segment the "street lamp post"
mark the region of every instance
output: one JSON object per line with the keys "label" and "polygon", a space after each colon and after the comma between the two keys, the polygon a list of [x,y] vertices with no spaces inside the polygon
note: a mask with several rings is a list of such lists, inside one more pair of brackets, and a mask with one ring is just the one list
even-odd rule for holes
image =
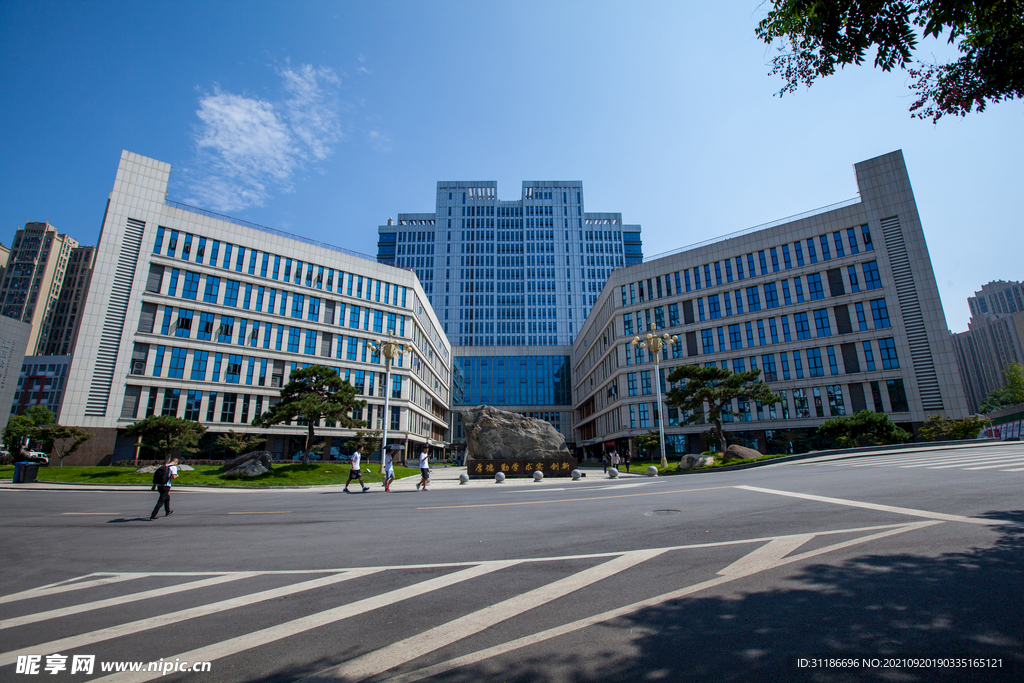
{"label": "street lamp post", "polygon": [[403,350],[402,344],[393,340],[391,332],[389,332],[386,342],[380,339],[369,342],[372,349],[385,357],[385,376],[384,391],[385,395],[384,412],[382,423],[381,468],[382,476],[384,471],[385,453],[387,446],[388,427],[390,422],[389,401],[391,391],[390,382],[390,375],[391,363]]}
{"label": "street lamp post", "polygon": [[661,454],[661,467],[666,469],[668,465],[666,453],[664,431],[664,421],[662,413],[659,364],[662,349],[667,343],[678,341],[678,336],[665,333],[659,337],[648,332],[645,341],[641,341],[638,335],[630,342],[636,347],[649,349],[653,356],[655,367],[655,382],[657,393],[657,405],[659,429],[659,443]]}

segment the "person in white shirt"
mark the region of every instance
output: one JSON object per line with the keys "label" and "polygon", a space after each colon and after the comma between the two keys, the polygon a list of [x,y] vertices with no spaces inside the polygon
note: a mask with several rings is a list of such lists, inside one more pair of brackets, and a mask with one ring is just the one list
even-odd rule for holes
{"label": "person in white shirt", "polygon": [[358,448],[352,456],[350,474],[347,482],[344,488],[344,492],[349,493],[348,485],[352,482],[353,479],[358,479],[359,483],[362,488],[362,492],[366,492],[370,489],[365,484],[361,475],[360,466],[361,454]]}
{"label": "person in white shirt", "polygon": [[427,490],[427,485],[429,482],[429,455],[425,446],[419,456],[419,467],[421,471],[421,480],[416,486],[417,490]]}
{"label": "person in white shirt", "polygon": [[385,449],[383,473],[385,492],[389,492],[391,483],[394,481],[395,477],[393,466],[393,451]]}
{"label": "person in white shirt", "polygon": [[620,462],[620,457],[617,451],[613,450],[611,452],[611,467],[617,470],[619,466]]}

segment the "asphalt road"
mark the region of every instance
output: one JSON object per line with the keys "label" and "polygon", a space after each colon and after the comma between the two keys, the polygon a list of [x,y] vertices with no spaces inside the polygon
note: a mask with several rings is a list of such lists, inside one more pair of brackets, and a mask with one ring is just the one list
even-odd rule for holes
{"label": "asphalt road", "polygon": [[[430,490],[343,494],[340,490],[174,491],[173,516],[148,522],[156,494],[131,491],[0,491],[3,555],[0,564],[0,681],[415,681],[860,681],[1024,681],[1024,445],[1010,444],[949,451],[786,463],[740,471],[674,477],[605,479],[593,471],[587,480],[497,485],[487,481]],[[207,672],[104,673],[103,663],[118,662],[210,662]],[[74,655],[94,655],[93,673],[71,672]],[[31,656],[38,655],[38,674],[17,672],[32,667]]]}

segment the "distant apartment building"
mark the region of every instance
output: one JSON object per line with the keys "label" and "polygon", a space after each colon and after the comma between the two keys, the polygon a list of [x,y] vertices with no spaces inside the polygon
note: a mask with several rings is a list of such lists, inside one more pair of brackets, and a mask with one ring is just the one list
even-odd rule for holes
{"label": "distant apartment building", "polygon": [[[390,442],[403,441],[408,449],[443,446],[447,429],[451,376],[451,349],[420,282],[411,271],[376,262],[376,258],[167,200],[171,165],[125,151],[121,159],[93,260],[92,281],[79,314],[84,322],[77,336],[63,399],[62,422],[87,428],[98,436],[83,446],[81,461],[120,460],[133,456],[134,442],[123,437],[123,428],[150,415],[171,415],[207,426],[207,442],[230,430],[267,435],[267,448],[278,457],[289,457],[302,447],[308,428],[297,423],[256,430],[249,423],[276,403],[293,369],[319,364],[334,368],[368,405],[352,414],[377,430],[388,424]],[[392,335],[405,345],[386,383],[384,361],[369,343]],[[320,424],[316,433],[325,439],[325,456],[338,451],[355,432],[332,424]]]}
{"label": "distant apartment building", "polygon": [[[724,427],[734,441],[780,453],[795,434],[814,429],[827,419],[867,410],[886,413],[898,424],[912,430],[931,415],[965,416],[967,407],[908,173],[900,151],[854,164],[860,198],[715,240],[612,273],[573,345],[572,364],[576,441],[592,454],[610,446],[635,448],[636,436],[657,431],[663,418],[656,400],[656,381],[663,395],[671,388],[666,378],[675,367],[685,364],[713,365],[736,372],[757,369],[781,402],[770,406],[738,398]],[[702,451],[708,424],[688,424],[675,408],[664,409],[667,451],[674,455]],[[678,335],[678,341],[663,348],[657,373],[651,354],[629,343],[649,333]]]}
{"label": "distant apartment building", "polygon": [[82,313],[91,277],[96,250],[95,246],[85,246],[72,249],[47,337],[39,343],[44,354],[50,356],[69,355],[74,347],[74,342],[82,321]]}
{"label": "distant apartment building", "polygon": [[[454,407],[487,404],[549,421],[572,441],[572,392],[569,374],[571,345],[613,271],[642,261],[641,226],[624,224],[621,213],[586,212],[582,181],[524,181],[518,199],[500,200],[496,181],[438,181],[434,213],[404,213],[380,227],[377,260],[415,271],[453,347]],[[465,442],[457,414],[452,426],[452,441]]]}
{"label": "distant apartment building", "polygon": [[1018,281],[1000,281],[989,282],[967,300],[971,314],[967,332],[952,334],[960,374],[970,410],[976,413],[988,394],[1002,387],[1005,381],[1003,370],[1009,362],[1024,363],[1024,284]]}
{"label": "distant apartment building", "polygon": [[50,409],[59,420],[62,400],[71,356],[61,355],[59,356],[25,356],[21,368],[17,383],[17,388],[10,411],[11,415],[24,414],[25,410],[35,405],[40,405]]}
{"label": "distant apartment building", "polygon": [[16,232],[7,261],[7,267],[0,285],[0,315],[19,320],[30,324],[32,328],[26,351],[28,355],[42,354],[47,345],[67,267],[73,250],[79,246],[78,242],[69,236],[58,233],[56,228],[45,222],[30,222]]}

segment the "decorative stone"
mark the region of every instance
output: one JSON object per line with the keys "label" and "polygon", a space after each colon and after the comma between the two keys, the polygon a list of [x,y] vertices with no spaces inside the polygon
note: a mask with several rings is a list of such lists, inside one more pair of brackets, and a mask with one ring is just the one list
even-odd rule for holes
{"label": "decorative stone", "polygon": [[619,471],[615,468],[613,467],[608,469],[607,473],[608,477],[612,479],[616,479],[618,477],[619,473]]}
{"label": "decorative stone", "polygon": [[505,480],[505,474],[502,472],[497,472],[495,475],[495,482],[500,484],[501,483]]}
{"label": "decorative stone", "polygon": [[581,478],[581,474],[580,470],[576,469],[575,469],[571,472],[571,476],[573,481],[577,481]]}
{"label": "decorative stone", "polygon": [[652,465],[647,468],[647,477],[658,477],[658,468]]}
{"label": "decorative stone", "polygon": [[543,480],[544,476],[542,471],[536,470],[538,471],[534,471],[533,476],[535,482],[539,482]]}
{"label": "decorative stone", "polygon": [[460,486],[469,482],[469,476],[465,473],[461,473],[459,476]]}
{"label": "decorative stone", "polygon": [[269,451],[261,450],[263,451],[254,451],[240,456],[224,464],[224,468],[225,472],[229,471],[236,468],[252,459],[258,460],[267,470],[271,469],[272,455]]}
{"label": "decorative stone", "polygon": [[135,470],[135,473],[154,473],[158,466],[152,465],[148,466],[145,466]]}
{"label": "decorative stone", "polygon": [[257,459],[252,459],[220,475],[224,478],[250,478],[255,477],[270,471]]}
{"label": "decorative stone", "polygon": [[735,444],[728,446],[722,456],[722,462],[726,464],[732,461],[739,460],[756,458],[761,457],[762,454],[756,450]]}
{"label": "decorative stone", "polygon": [[570,456],[564,438],[549,422],[501,410],[488,405],[465,409],[460,412],[466,435],[468,456],[474,460],[500,459],[527,459],[562,458]]}

